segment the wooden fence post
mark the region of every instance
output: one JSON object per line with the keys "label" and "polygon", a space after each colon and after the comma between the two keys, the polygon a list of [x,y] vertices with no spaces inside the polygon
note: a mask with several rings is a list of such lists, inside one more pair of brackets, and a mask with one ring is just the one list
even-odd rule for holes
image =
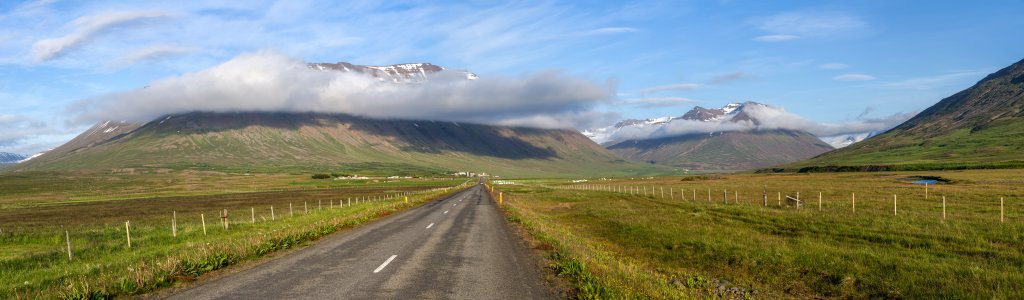
{"label": "wooden fence post", "polygon": [[1004,198],[1002,197],[1000,197],[1000,222],[1003,223],[1004,221]]}
{"label": "wooden fence post", "polygon": [[72,254],[70,242],[69,234],[67,230],[65,230],[66,238],[67,249],[68,257],[69,261],[72,260]]}
{"label": "wooden fence post", "polygon": [[764,186],[763,189],[763,206],[766,207],[767,207],[767,195],[766,186]]}
{"label": "wooden fence post", "polygon": [[822,209],[822,192],[819,192],[819,211],[823,210]]}
{"label": "wooden fence post", "polygon": [[727,199],[728,193],[727,195],[727,190],[724,189],[723,192],[723,203],[726,204],[727,204]]}
{"label": "wooden fence post", "polygon": [[945,220],[946,218],[946,197],[944,196],[942,196],[942,219]]}
{"label": "wooden fence post", "polygon": [[255,224],[255,218],[254,207],[251,207],[251,224]]}
{"label": "wooden fence post", "polygon": [[308,214],[308,204],[305,200],[304,203],[304,214]]}
{"label": "wooden fence post", "polygon": [[203,228],[204,236],[207,235],[207,231],[206,227],[204,214],[201,214],[202,228]]}
{"label": "wooden fence post", "polygon": [[852,212],[855,213],[855,193],[852,193]]}
{"label": "wooden fence post", "polygon": [[127,242],[127,246],[130,250],[131,246],[130,226],[130,221],[126,221],[125,223],[126,233]]}
{"label": "wooden fence post", "polygon": [[925,189],[925,199],[928,199],[929,198],[928,187],[928,183],[926,182],[924,183]]}
{"label": "wooden fence post", "polygon": [[273,206],[270,206],[271,213],[272,217],[272,221],[276,221],[276,217],[275,215]]}
{"label": "wooden fence post", "polygon": [[782,207],[781,202],[781,192],[778,192],[778,206],[781,207]]}
{"label": "wooden fence post", "polygon": [[289,217],[293,217],[294,215],[293,211],[293,207],[292,203],[289,203]]}
{"label": "wooden fence post", "polygon": [[897,215],[897,196],[895,193],[893,199],[894,199],[893,204],[894,202],[893,208],[894,212],[894,216]]}
{"label": "wooden fence post", "polygon": [[228,213],[226,209],[224,209],[222,214],[223,224],[223,225],[225,229],[229,229],[229,226]]}
{"label": "wooden fence post", "polygon": [[176,231],[176,211],[172,211],[172,236],[175,237],[177,236]]}

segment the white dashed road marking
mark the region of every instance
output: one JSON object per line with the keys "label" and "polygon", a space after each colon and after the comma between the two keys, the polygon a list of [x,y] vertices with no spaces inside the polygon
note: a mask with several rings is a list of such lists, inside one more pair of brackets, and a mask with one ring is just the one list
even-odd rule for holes
{"label": "white dashed road marking", "polygon": [[372,272],[374,273],[377,273],[384,269],[390,262],[398,256],[396,255],[392,255],[392,256],[388,258],[385,262],[376,269]]}

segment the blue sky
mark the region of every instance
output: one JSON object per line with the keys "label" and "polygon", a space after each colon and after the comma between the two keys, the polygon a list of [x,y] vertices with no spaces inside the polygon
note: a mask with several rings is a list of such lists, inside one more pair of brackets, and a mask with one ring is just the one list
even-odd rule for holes
{"label": "blue sky", "polygon": [[880,118],[919,111],[981,79],[985,75],[1024,58],[1023,19],[1024,1],[753,1],[531,2],[347,1],[331,4],[293,1],[209,1],[162,3],[103,1],[37,1],[0,3],[0,145],[0,151],[29,154],[60,145],[90,126],[74,119],[80,101],[142,88],[160,79],[201,72],[247,53],[269,51],[312,63],[346,61],[361,64],[428,62],[452,68],[470,70],[484,77],[520,77],[552,70],[614,89],[608,98],[588,104],[586,110],[602,113],[602,120],[680,115],[696,105],[716,108],[730,102],[755,101],[776,106],[815,122],[837,124],[865,118]]}

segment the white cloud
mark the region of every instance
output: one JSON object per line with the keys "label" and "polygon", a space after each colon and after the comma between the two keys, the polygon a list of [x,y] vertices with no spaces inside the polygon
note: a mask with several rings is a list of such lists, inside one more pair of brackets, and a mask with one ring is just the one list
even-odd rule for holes
{"label": "white cloud", "polygon": [[146,47],[135,50],[124,55],[112,63],[113,67],[120,68],[135,64],[139,62],[150,60],[180,55],[198,51],[200,48],[192,47],[185,47],[170,45],[151,45]]}
{"label": "white cloud", "polygon": [[985,74],[985,72],[977,71],[964,71],[946,74],[913,78],[897,81],[881,83],[881,86],[891,88],[925,90],[929,90],[937,88],[947,87],[952,83],[968,78],[972,79]]}
{"label": "white cloud", "polygon": [[0,152],[8,152],[26,155],[33,154],[52,146],[55,142],[65,141],[71,138],[78,128],[58,128],[53,126],[49,123],[26,115],[17,115],[5,114],[0,116]]}
{"label": "white cloud", "polygon": [[696,102],[696,101],[688,98],[680,97],[650,97],[646,98],[638,98],[626,99],[619,102],[619,104],[632,106],[642,108],[647,108],[666,107],[677,106]]}
{"label": "white cloud", "polygon": [[597,35],[606,34],[612,34],[631,33],[639,31],[635,28],[629,27],[604,27],[596,29],[585,32],[587,34]]}
{"label": "white cloud", "polygon": [[801,38],[823,38],[838,35],[858,32],[866,29],[867,24],[858,17],[840,13],[828,12],[807,12],[789,12],[753,20],[755,27],[769,34],[757,38],[757,40],[771,42],[786,41]]}
{"label": "white cloud", "polygon": [[676,83],[678,84],[673,84],[657,86],[645,88],[639,91],[643,94],[669,91],[686,91],[699,89],[704,87],[704,84],[698,83]]}
{"label": "white cloud", "polygon": [[778,42],[796,40],[802,37],[797,35],[781,34],[777,34],[775,35],[764,35],[754,38],[754,40],[764,42]]}
{"label": "white cloud", "polygon": [[843,81],[866,81],[875,80],[875,77],[868,75],[864,74],[852,73],[844,74],[833,77],[834,80]]}
{"label": "white cloud", "polygon": [[166,12],[156,11],[116,11],[114,12],[107,12],[81,17],[74,20],[70,25],[75,28],[70,34],[57,38],[43,39],[34,43],[32,47],[32,53],[37,61],[46,61],[57,57],[76,47],[88,42],[96,36],[106,30],[134,22],[151,19],[170,17],[172,14]]}
{"label": "white cloud", "polygon": [[752,75],[745,72],[735,72],[731,73],[714,77],[708,82],[711,84],[718,85],[732,82],[740,79],[752,77]]}
{"label": "white cloud", "polygon": [[832,70],[845,69],[850,67],[850,65],[841,63],[826,63],[818,66],[818,68],[823,69],[828,69]]}
{"label": "white cloud", "polygon": [[424,119],[545,127],[572,127],[574,120],[558,119],[559,115],[585,115],[594,105],[608,101],[614,93],[611,87],[549,71],[513,78],[486,76],[474,81],[465,80],[462,74],[455,72],[435,74],[429,82],[422,84],[397,84],[382,82],[370,76],[357,73],[312,70],[303,62],[272,52],[259,52],[242,55],[209,69],[155,81],[145,88],[78,101],[70,109],[82,123],[112,120],[148,121],[164,115],[200,111],[219,112],[272,111],[344,113],[379,118]]}

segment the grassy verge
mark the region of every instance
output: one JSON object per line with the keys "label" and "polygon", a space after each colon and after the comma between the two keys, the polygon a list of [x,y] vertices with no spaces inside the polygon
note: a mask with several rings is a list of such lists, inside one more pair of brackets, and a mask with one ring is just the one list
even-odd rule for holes
{"label": "grassy verge", "polygon": [[[698,179],[673,177],[641,179],[593,180],[576,184],[563,181],[520,181],[515,185],[498,186],[505,194],[505,207],[511,221],[522,223],[534,237],[553,245],[553,270],[576,285],[580,298],[999,298],[1024,297],[1024,275],[1020,271],[1024,266],[1024,186],[1020,186],[1018,170],[943,171],[942,172],[739,175],[724,175]],[[949,182],[929,187],[929,198],[924,197],[924,187],[906,180],[928,176],[940,177]],[[777,200],[778,195],[795,197],[799,191],[805,204],[800,208]],[[898,212],[893,212],[893,194],[898,194]],[[946,220],[942,219],[942,197],[946,197]],[[765,191],[769,196],[769,207],[763,207]],[[1005,199],[1000,223],[1000,196]],[[822,193],[822,207],[818,210],[818,192]],[[854,192],[857,200],[855,213],[851,197]]]}
{"label": "grassy verge", "polygon": [[198,218],[181,216],[178,220],[177,237],[172,236],[169,222],[147,219],[131,224],[132,246],[128,249],[124,223],[120,222],[98,226],[94,224],[82,224],[67,228],[72,233],[70,242],[74,259],[68,259],[64,231],[45,230],[14,232],[7,231],[0,235],[0,242],[5,246],[0,255],[0,298],[44,298],[91,299],[140,294],[194,279],[199,275],[239,263],[253,260],[273,252],[294,247],[343,229],[355,226],[383,216],[443,197],[453,191],[442,189],[410,193],[408,203],[401,197],[342,206],[319,207],[291,214],[282,209],[273,216],[261,213],[257,221],[252,221],[249,214],[233,217],[228,229],[224,228],[214,213],[205,217],[206,229]]}

